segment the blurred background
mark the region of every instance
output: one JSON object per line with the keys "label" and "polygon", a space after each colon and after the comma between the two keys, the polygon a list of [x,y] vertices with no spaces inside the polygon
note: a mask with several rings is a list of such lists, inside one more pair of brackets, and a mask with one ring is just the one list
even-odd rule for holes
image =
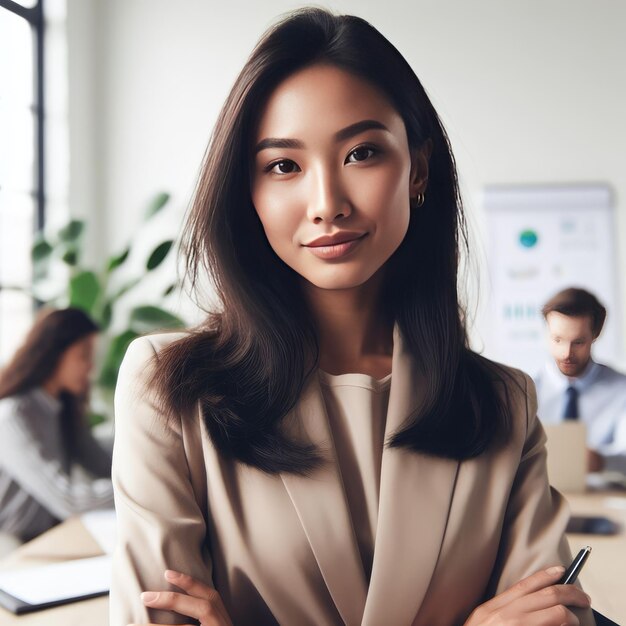
{"label": "blurred background", "polygon": [[[215,2],[211,0],[0,0],[0,367],[22,341],[39,303],[75,304],[89,310],[103,327],[93,423],[110,418],[110,396],[123,350],[134,336],[158,327],[196,323],[203,315],[181,287],[175,246],[211,130],[223,100],[257,38],[280,14],[305,4],[283,0]],[[397,46],[419,76],[447,128],[456,157],[471,233],[471,259],[466,259],[464,279],[473,346],[486,355],[534,372],[546,357],[540,306],[556,289],[574,284],[594,290],[609,308],[607,327],[596,348],[600,359],[623,370],[626,366],[626,276],[626,158],[626,71],[626,3],[609,0],[386,0],[338,0],[322,6],[366,18]]]}

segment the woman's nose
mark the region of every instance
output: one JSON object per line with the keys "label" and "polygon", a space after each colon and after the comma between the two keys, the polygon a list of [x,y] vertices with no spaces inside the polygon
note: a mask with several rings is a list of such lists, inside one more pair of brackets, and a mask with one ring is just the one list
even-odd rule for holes
{"label": "woman's nose", "polygon": [[351,209],[343,188],[340,181],[336,175],[329,171],[320,169],[312,178],[312,183],[310,191],[309,207],[307,212],[310,220],[316,223],[323,222],[331,222],[338,219],[344,219],[351,213]]}

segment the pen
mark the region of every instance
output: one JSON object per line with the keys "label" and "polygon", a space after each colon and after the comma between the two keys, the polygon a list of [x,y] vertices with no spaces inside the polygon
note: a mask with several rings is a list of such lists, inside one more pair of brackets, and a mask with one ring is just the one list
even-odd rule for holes
{"label": "pen", "polygon": [[557,584],[573,584],[577,578],[591,551],[591,546],[587,546],[580,550]]}

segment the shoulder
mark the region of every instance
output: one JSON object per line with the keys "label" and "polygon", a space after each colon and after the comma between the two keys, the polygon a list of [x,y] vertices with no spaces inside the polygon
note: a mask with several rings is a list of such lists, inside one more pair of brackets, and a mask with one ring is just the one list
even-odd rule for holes
{"label": "shoulder", "polygon": [[199,396],[198,389],[205,386],[206,382],[199,372],[205,353],[202,348],[204,337],[202,332],[190,330],[182,332],[169,332],[142,336],[131,342],[127,349],[119,370],[116,388],[116,401],[127,404],[140,399],[153,404],[165,412],[178,412],[193,405]]}
{"label": "shoulder", "polygon": [[0,399],[0,420],[5,421],[3,420],[11,419],[16,412],[20,410],[19,401],[19,396],[10,396]]}
{"label": "shoulder", "polygon": [[503,448],[515,459],[522,460],[541,451],[545,442],[545,435],[537,415],[538,409],[537,394],[534,381],[526,372],[508,365],[484,359],[484,365],[492,372],[494,387],[507,411],[508,437]]}
{"label": "shoulder", "polygon": [[14,419],[17,417],[26,417],[31,414],[34,401],[32,392],[26,392],[11,396],[0,399],[0,419]]}
{"label": "shoulder", "polygon": [[120,370],[120,374],[127,373],[131,370],[145,370],[154,362],[165,349],[174,344],[187,338],[190,333],[177,331],[173,332],[160,333],[142,336],[135,339],[130,343],[125,353]]}
{"label": "shoulder", "polygon": [[134,387],[138,382],[146,383],[160,354],[169,346],[185,338],[188,333],[180,332],[169,332],[142,336],[135,339],[129,344],[119,369],[116,393],[120,393],[120,389],[127,387],[132,383]]}
{"label": "shoulder", "polygon": [[189,331],[177,331],[175,332],[168,332],[151,334],[142,336],[135,339],[129,344],[126,355],[157,355],[169,346],[187,338],[191,335]]}
{"label": "shoulder", "polygon": [[607,382],[616,384],[617,385],[626,385],[626,375],[611,367],[603,364],[597,364],[599,371],[599,378]]}
{"label": "shoulder", "polygon": [[531,427],[537,413],[537,395],[535,385],[532,378],[525,372],[514,367],[493,361],[481,356],[482,366],[488,371],[492,381],[494,389],[508,410],[512,432],[527,433]]}
{"label": "shoulder", "polygon": [[489,359],[481,355],[476,355],[481,365],[488,373],[493,382],[508,393],[516,393],[527,394],[534,391],[535,387],[533,380],[527,373],[519,369]]}

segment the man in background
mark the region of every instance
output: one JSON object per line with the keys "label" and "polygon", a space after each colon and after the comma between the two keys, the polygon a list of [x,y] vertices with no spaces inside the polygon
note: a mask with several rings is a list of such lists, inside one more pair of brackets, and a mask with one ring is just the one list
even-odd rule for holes
{"label": "man in background", "polygon": [[626,376],[607,366],[594,361],[591,356],[592,344],[600,336],[606,316],[606,309],[592,293],[578,288],[568,288],[556,294],[544,305],[542,312],[547,325],[548,340],[551,357],[535,380],[537,387],[540,419],[548,425],[567,420],[579,420],[587,426],[587,467],[589,472],[605,471],[619,471],[626,474]]}

